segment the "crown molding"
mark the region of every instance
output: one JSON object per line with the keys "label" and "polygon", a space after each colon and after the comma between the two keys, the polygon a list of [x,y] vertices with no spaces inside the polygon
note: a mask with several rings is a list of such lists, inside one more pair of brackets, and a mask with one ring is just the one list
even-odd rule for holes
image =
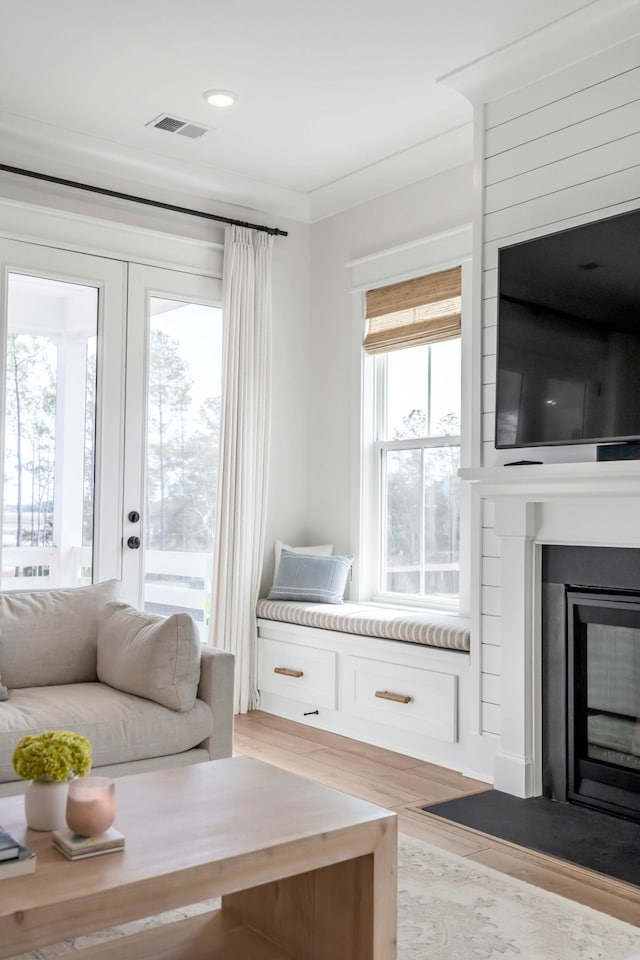
{"label": "crown molding", "polygon": [[233,207],[228,215],[246,219],[248,211],[305,223],[315,222],[472,160],[472,123],[462,125],[309,193],[290,190],[212,167],[167,158],[109,141],[59,129],[48,124],[0,112],[0,162],[125,192],[136,193],[185,206],[194,206],[217,213],[219,203]]}
{"label": "crown molding", "polygon": [[592,0],[586,6],[508,45],[437,78],[437,82],[451,87],[461,93],[476,106],[502,97],[566,67],[629,40],[640,33],[640,4],[635,0]]}
{"label": "crown molding", "polygon": [[308,193],[311,223],[324,219],[442,172],[472,161],[473,155],[473,123],[469,122],[427,140]]}

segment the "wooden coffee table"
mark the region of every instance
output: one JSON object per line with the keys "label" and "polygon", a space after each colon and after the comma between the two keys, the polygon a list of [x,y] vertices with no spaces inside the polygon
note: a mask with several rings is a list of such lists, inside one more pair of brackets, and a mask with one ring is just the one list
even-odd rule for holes
{"label": "wooden coffee table", "polygon": [[117,817],[114,825],[126,835],[125,851],[75,862],[67,861],[51,847],[50,835],[24,830],[23,797],[0,799],[0,823],[38,854],[36,873],[0,882],[0,957],[4,958],[171,909],[221,896],[221,909],[82,950],[82,960],[273,960],[391,960],[395,959],[397,834],[396,814],[250,758],[240,757],[120,778],[116,781]]}

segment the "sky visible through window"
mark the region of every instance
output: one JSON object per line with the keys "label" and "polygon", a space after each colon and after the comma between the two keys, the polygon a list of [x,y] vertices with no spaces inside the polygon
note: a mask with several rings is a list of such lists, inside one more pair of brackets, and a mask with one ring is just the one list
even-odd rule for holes
{"label": "sky visible through window", "polygon": [[[210,396],[220,396],[222,371],[222,309],[207,305],[151,297],[151,312],[153,328],[161,331],[178,343],[178,354],[188,367],[193,379],[191,413],[195,415],[204,401]],[[209,349],[213,342],[219,349]]]}
{"label": "sky visible through window", "polygon": [[431,423],[427,425],[429,435],[440,435],[446,432],[441,425],[444,418],[451,414],[456,416],[459,424],[461,399],[460,338],[425,346],[393,351],[387,355],[387,439],[392,439],[402,430],[405,419],[415,410],[422,411],[426,416],[429,409],[428,353],[431,348]]}

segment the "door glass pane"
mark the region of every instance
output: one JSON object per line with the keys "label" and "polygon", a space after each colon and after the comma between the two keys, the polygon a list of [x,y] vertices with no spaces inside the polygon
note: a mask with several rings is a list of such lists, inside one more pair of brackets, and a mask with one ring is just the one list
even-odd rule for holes
{"label": "door glass pane", "polygon": [[2,503],[2,556],[1,587],[8,589],[82,585],[92,581],[96,368],[98,290],[94,287],[20,274],[8,275],[8,321],[6,351],[4,445]]}
{"label": "door glass pane", "polygon": [[210,590],[216,511],[221,395],[222,312],[220,308],[151,296],[148,365],[146,476],[146,502],[144,514],[144,609],[162,614],[185,611],[194,616],[205,642],[210,611]]}

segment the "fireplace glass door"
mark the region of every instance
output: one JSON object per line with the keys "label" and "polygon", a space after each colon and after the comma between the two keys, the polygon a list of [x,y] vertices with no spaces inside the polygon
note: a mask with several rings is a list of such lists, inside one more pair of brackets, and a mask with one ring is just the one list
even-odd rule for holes
{"label": "fireplace glass door", "polygon": [[568,591],[568,658],[568,799],[607,809],[624,816],[640,818],[640,595]]}

